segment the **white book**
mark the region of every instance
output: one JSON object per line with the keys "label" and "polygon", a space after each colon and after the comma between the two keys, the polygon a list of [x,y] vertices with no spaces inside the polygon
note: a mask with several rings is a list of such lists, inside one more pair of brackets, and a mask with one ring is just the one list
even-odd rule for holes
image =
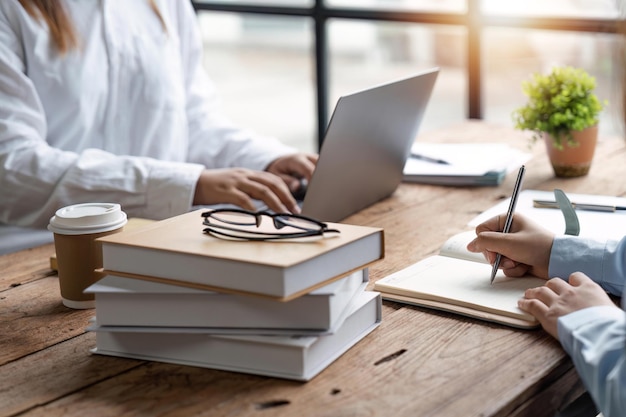
{"label": "white book", "polygon": [[317,334],[332,333],[348,313],[350,300],[365,289],[368,281],[368,271],[364,268],[319,289],[290,301],[283,302],[268,298],[213,292],[194,288],[115,276],[107,276],[88,288],[86,292],[95,294],[96,306],[96,325],[103,326],[186,327],[202,327],[207,332],[223,334],[235,333],[262,334]]}
{"label": "white book", "polygon": [[261,375],[304,381],[310,380],[378,326],[381,320],[381,298],[379,293],[365,291],[354,300],[350,314],[334,334],[321,336],[245,336],[213,335],[181,328],[158,332],[153,328],[122,328],[106,330],[102,327],[93,327],[89,329],[96,332],[96,347],[92,352],[98,354],[164,362]]}
{"label": "white book", "polygon": [[[212,291],[266,296],[285,301],[296,298],[339,279],[355,271],[365,268],[384,257],[384,231],[380,228],[334,223],[328,223],[329,228],[341,231],[312,240],[289,239],[274,241],[239,241],[222,239],[203,233],[202,210],[198,210],[153,223],[139,228],[110,235],[97,239],[102,244],[103,270],[106,274],[200,288]],[[263,217],[260,228],[275,230],[270,219]]]}

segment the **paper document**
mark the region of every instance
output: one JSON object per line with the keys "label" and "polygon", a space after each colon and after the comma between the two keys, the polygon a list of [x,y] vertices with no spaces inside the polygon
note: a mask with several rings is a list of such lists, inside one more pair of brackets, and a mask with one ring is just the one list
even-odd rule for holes
{"label": "paper document", "polygon": [[404,168],[404,181],[448,185],[497,185],[501,183],[507,173],[515,170],[531,158],[531,154],[524,152],[505,144],[497,143],[426,143],[416,142],[411,149],[411,154],[421,157],[409,157]]}
{"label": "paper document", "polygon": [[[580,225],[580,236],[599,239],[620,239],[626,235],[626,212],[622,211],[608,212],[585,210],[576,210]],[[516,211],[530,218],[544,227],[557,234],[564,234],[565,228],[565,222],[562,212],[555,208],[538,208],[533,206],[533,200],[555,200],[554,193],[550,191],[524,190],[519,195]],[[604,205],[621,206],[626,205],[626,198],[597,195],[569,193],[565,192],[572,203],[600,204]],[[492,217],[506,212],[509,201],[507,198],[470,221],[469,225],[474,227]]]}

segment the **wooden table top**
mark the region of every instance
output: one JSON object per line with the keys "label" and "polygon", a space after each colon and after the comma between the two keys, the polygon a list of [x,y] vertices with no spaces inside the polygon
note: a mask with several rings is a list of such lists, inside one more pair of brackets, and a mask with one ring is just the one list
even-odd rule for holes
{"label": "wooden table top", "polygon": [[[572,364],[560,345],[542,330],[519,330],[450,314],[384,301],[382,325],[308,383],[169,364],[94,355],[89,352],[95,345],[95,334],[84,331],[95,310],[72,310],[62,306],[56,274],[49,268],[49,258],[55,249],[48,245],[0,257],[0,416],[28,415],[55,416],[186,416],[193,415],[238,416],[552,416],[555,411],[577,398],[583,390]],[[516,175],[509,175],[499,187],[464,188],[403,184],[391,197],[348,218],[344,222],[385,228],[386,258],[370,268],[370,283],[434,253],[449,236],[465,229],[472,218],[510,195]],[[541,143],[532,148],[535,157],[528,163],[524,188],[626,196],[626,152],[624,140],[616,138],[601,138],[590,174],[576,179],[555,179]],[[509,128],[470,120],[458,126],[421,135],[419,141],[502,142],[527,150],[527,134]]]}

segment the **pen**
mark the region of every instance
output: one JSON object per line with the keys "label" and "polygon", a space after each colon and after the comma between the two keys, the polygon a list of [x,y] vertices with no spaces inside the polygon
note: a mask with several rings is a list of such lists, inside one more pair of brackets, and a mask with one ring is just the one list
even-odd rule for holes
{"label": "pen", "polygon": [[[604,205],[600,204],[584,203],[577,203],[571,202],[573,208],[583,210],[596,211],[609,212],[622,211],[626,210],[626,206]],[[533,200],[533,206],[536,208],[559,208],[557,201],[539,200]]]}
{"label": "pen", "polygon": [[431,157],[417,153],[412,152],[410,155],[411,158],[433,163],[440,164],[451,165],[448,161],[441,159]]}
{"label": "pen", "polygon": [[[519,170],[512,194],[510,202],[505,221],[504,227],[502,233],[509,233],[513,219],[513,217],[517,201],[523,178],[526,166],[522,165]],[[492,268],[491,277],[491,284],[494,280],[500,265],[502,255],[498,253]]]}

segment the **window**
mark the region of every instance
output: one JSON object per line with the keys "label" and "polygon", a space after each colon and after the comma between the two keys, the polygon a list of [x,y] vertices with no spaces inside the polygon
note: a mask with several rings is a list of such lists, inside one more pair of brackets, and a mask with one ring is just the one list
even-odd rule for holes
{"label": "window", "polygon": [[311,53],[313,40],[311,19],[300,17],[225,13],[212,13],[199,11],[198,16],[204,40],[204,63],[209,75],[215,83],[227,115],[239,125],[266,135],[274,136],[302,151],[317,151],[314,57]]}
{"label": "window", "polygon": [[600,98],[616,104],[604,112],[601,127],[604,132],[614,133],[622,130],[617,105],[622,99],[615,96],[615,78],[612,55],[618,38],[616,20],[620,16],[617,1],[610,0],[528,0],[519,3],[494,0],[206,0],[194,2],[204,37],[206,67],[221,93],[227,111],[237,123],[274,136],[305,151],[316,151],[338,96],[438,65],[441,70],[421,131],[459,122],[467,118],[482,118],[493,122],[511,123],[510,113],[525,101],[521,91],[521,82],[533,72],[546,70],[553,64],[581,66],[597,78]]}

